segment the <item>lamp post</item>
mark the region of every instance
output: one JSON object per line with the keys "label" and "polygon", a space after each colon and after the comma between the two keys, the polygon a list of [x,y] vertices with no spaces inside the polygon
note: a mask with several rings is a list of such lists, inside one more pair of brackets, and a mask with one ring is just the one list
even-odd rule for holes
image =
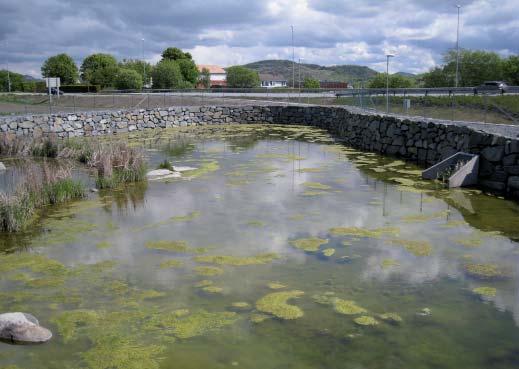
{"label": "lamp post", "polygon": [[292,55],[293,75],[292,84],[292,88],[295,88],[295,56],[294,37],[294,27],[295,26],[291,25],[291,30],[292,48]]}
{"label": "lamp post", "polygon": [[386,112],[389,113],[389,62],[390,58],[394,57],[396,55],[391,54],[387,54],[386,57],[387,57],[386,76]]}
{"label": "lamp post", "polygon": [[5,44],[6,48],[5,47],[6,53],[6,62],[7,74],[8,90],[9,94],[11,91],[11,84],[10,75],[9,66],[8,53],[7,51],[8,47],[8,43],[6,40]]}
{"label": "lamp post", "polygon": [[141,47],[142,53],[143,71],[143,87],[147,86],[146,85],[146,68],[144,56],[144,38],[141,38],[142,44],[142,49]]}
{"label": "lamp post", "polygon": [[299,58],[298,67],[298,78],[299,96],[299,103],[301,103],[301,61],[305,59],[303,58]]}
{"label": "lamp post", "polygon": [[456,59],[456,68],[455,85],[456,89],[459,85],[459,43],[460,23],[460,13],[461,5],[457,4],[459,5],[456,5],[457,9],[457,29],[456,54],[457,52]]}

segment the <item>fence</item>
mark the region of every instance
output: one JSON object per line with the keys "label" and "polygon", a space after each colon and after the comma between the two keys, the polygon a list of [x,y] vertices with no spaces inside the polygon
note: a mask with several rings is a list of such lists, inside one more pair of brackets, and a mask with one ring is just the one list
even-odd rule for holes
{"label": "fence", "polygon": [[506,94],[474,93],[474,88],[406,89],[390,89],[388,96],[385,89],[347,89],[343,90],[295,89],[231,89],[191,90],[106,91],[98,94],[67,94],[50,97],[44,94],[0,94],[0,115],[74,113],[84,111],[128,109],[146,109],[177,106],[200,106],[217,105],[236,106],[249,104],[303,104],[353,106],[366,110],[409,116],[420,116],[431,118],[451,120],[488,122],[503,124],[519,124],[519,87],[510,87]]}

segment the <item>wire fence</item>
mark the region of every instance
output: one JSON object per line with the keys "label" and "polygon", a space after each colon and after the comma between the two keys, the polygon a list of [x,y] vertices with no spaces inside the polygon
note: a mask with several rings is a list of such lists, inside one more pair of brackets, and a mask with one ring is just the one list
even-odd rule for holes
{"label": "wire fence", "polygon": [[413,89],[390,89],[388,95],[386,89],[349,89],[336,91],[312,89],[239,89],[187,90],[151,90],[143,92],[131,91],[106,91],[96,94],[69,93],[60,96],[40,94],[0,94],[0,116],[35,114],[77,113],[84,111],[97,111],[147,109],[166,107],[195,106],[233,106],[257,104],[352,106],[368,111],[409,116],[416,116],[457,121],[468,121],[504,124],[519,124],[519,87],[510,87],[506,94],[502,94],[497,91],[475,94],[473,88]]}

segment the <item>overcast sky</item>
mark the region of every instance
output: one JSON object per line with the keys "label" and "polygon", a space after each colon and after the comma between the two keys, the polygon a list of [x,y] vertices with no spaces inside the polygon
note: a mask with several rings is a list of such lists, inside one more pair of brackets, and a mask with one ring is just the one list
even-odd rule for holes
{"label": "overcast sky", "polygon": [[502,54],[519,53],[519,0],[328,0],[45,0],[0,0],[0,69],[5,69],[6,56],[13,71],[39,76],[42,62],[49,56],[64,52],[70,54],[79,65],[84,57],[94,52],[108,52],[119,58],[141,58],[144,37],[144,57],[151,62],[159,61],[161,50],[169,46],[176,46],[190,51],[198,63],[227,66],[265,59],[292,59],[290,24],[295,26],[295,58],[303,57],[305,62],[325,65],[342,64],[357,64],[366,65],[380,71],[385,69],[385,52],[397,53],[397,57],[392,61],[393,71],[422,72],[441,62],[442,53],[456,44],[456,3],[462,4],[461,47],[498,51]]}

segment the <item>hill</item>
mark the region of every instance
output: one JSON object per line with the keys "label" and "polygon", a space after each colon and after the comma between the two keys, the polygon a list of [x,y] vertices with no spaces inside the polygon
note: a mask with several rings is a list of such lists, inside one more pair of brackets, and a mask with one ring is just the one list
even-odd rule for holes
{"label": "hill", "polygon": [[[301,79],[309,77],[322,81],[338,81],[351,83],[357,81],[370,79],[378,73],[374,70],[364,66],[352,65],[322,66],[315,64],[309,64],[301,63]],[[264,60],[244,65],[243,66],[256,71],[259,73],[266,73],[280,75],[290,82],[292,79],[292,70],[293,66],[292,61],[286,60]],[[298,81],[299,71],[299,65],[295,64],[295,80]]]}

